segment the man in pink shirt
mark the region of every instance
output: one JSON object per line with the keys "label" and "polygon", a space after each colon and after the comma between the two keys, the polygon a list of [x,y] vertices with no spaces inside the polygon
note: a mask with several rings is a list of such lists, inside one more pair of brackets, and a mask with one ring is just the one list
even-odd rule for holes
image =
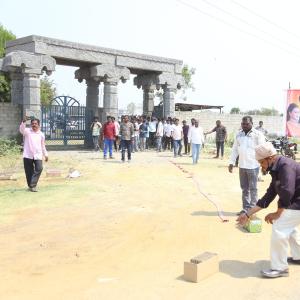
{"label": "man in pink shirt", "polygon": [[25,117],[20,125],[19,131],[23,136],[24,141],[23,154],[23,158],[24,166],[28,187],[31,192],[37,192],[36,187],[40,176],[43,169],[43,165],[42,160],[44,156],[46,161],[48,161],[48,154],[45,145],[45,138],[44,134],[40,130],[40,120],[36,119],[31,119],[31,128],[26,128],[25,122],[29,119]]}

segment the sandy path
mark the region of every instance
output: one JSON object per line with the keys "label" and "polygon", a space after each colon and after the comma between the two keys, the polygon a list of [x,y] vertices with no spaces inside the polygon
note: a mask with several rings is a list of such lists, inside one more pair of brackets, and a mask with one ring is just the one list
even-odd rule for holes
{"label": "sandy path", "polygon": [[[82,152],[53,152],[52,159],[66,171],[70,165],[82,171],[83,176],[72,181],[42,178],[39,193],[28,193],[23,190],[23,179],[0,186],[0,191],[7,191],[1,201],[13,201],[19,197],[31,197],[31,203],[25,207],[11,209],[5,212],[11,217],[3,220],[0,226],[0,299],[179,299],[283,299],[300,299],[300,293],[297,288],[300,277],[300,268],[292,266],[290,277],[271,280],[260,279],[259,270],[268,265],[270,226],[264,224],[262,234],[248,234],[235,227],[235,212],[240,210],[240,193],[237,170],[231,176],[226,169],[226,162],[203,158],[198,166],[192,166],[188,157],[176,159],[184,168],[196,174],[203,191],[213,198],[219,200],[230,223],[221,223],[212,205],[198,193],[193,181],[168,161],[172,158],[169,153],[136,153],[131,164],[122,164],[117,161],[103,161],[96,153]],[[218,252],[220,260],[220,272],[197,284],[182,280],[183,262],[204,251]],[[260,194],[266,189],[267,181],[259,184]],[[8,189],[16,189],[10,197]]]}

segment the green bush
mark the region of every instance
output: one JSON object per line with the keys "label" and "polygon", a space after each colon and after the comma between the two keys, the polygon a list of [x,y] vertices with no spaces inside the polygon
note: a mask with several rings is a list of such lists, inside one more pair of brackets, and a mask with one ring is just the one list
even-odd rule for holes
{"label": "green bush", "polygon": [[20,154],[21,150],[21,146],[19,145],[15,139],[10,139],[0,138],[0,157],[3,156],[15,155]]}

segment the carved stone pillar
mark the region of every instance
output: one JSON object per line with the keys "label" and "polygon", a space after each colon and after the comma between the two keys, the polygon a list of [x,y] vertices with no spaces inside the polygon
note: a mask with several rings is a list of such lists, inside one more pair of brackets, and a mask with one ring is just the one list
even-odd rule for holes
{"label": "carved stone pillar", "polygon": [[11,102],[14,104],[23,104],[23,74],[20,72],[12,72],[11,74],[10,72],[11,84]]}
{"label": "carved stone pillar", "polygon": [[163,97],[163,117],[174,117],[175,115],[175,98],[176,88],[165,85],[163,88],[164,92]]}
{"label": "carved stone pillar", "polygon": [[32,73],[24,73],[23,84],[23,114],[27,114],[26,115],[30,114],[36,117],[40,118],[41,116],[41,112],[40,91],[40,77],[38,74]]}
{"label": "carved stone pillar", "polygon": [[[45,71],[49,76],[55,69],[56,62],[54,58],[46,55],[35,54],[30,52],[20,51],[15,51],[7,54],[1,63],[2,65],[1,69],[5,72],[8,72],[12,74],[12,101],[15,103],[23,103],[23,114],[33,116],[40,118],[41,114],[40,91],[40,75]],[[21,84],[21,75],[17,75],[18,73],[23,74],[23,84]],[[22,85],[22,91],[23,101],[21,98],[21,87]]]}
{"label": "carved stone pillar", "polygon": [[155,87],[150,85],[144,85],[143,88],[143,115],[150,116],[152,115],[154,108],[154,91]]}
{"label": "carved stone pillar", "polygon": [[107,115],[108,116],[112,116],[116,118],[117,120],[118,116],[118,95],[117,82],[113,81],[105,81],[104,84],[103,104],[103,116],[102,120],[106,120]]}
{"label": "carved stone pillar", "polygon": [[91,110],[92,110],[93,114],[93,116],[95,116],[100,117],[98,116],[99,98],[99,81],[97,81],[93,79],[87,79],[86,82],[87,86],[86,93],[86,107]]}

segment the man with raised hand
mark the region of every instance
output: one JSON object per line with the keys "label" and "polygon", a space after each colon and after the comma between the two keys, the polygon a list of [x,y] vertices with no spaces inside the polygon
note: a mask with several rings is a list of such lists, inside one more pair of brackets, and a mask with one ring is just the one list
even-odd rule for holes
{"label": "man with raised hand", "polygon": [[48,161],[48,154],[45,145],[45,135],[40,130],[40,120],[35,118],[31,119],[31,128],[26,128],[26,121],[30,119],[26,116],[21,123],[19,129],[24,138],[23,157],[24,166],[26,177],[28,187],[30,192],[37,192],[37,189],[36,189],[38,181],[43,169],[43,156],[45,159],[45,161]]}

